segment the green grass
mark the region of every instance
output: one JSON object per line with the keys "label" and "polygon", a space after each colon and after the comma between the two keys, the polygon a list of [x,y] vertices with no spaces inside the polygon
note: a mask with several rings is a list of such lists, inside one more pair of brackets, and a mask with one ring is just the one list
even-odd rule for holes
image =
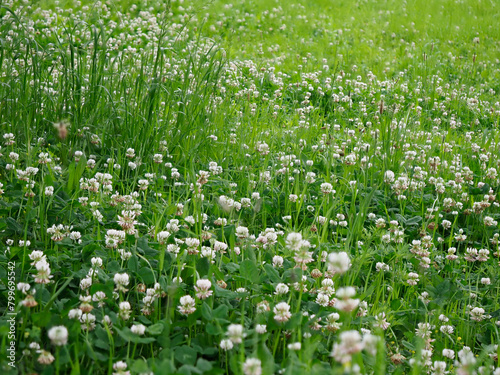
{"label": "green grass", "polygon": [[[1,367],[6,373],[75,374],[310,374],[345,373],[381,374],[460,373],[499,374],[500,310],[499,234],[500,76],[500,5],[494,1],[316,1],[307,3],[270,1],[155,2],[15,1],[0,4],[0,259]],[[344,256],[347,263],[336,265],[332,258]],[[276,310],[286,303],[291,315]],[[299,234],[303,242],[296,246],[291,239]]]}

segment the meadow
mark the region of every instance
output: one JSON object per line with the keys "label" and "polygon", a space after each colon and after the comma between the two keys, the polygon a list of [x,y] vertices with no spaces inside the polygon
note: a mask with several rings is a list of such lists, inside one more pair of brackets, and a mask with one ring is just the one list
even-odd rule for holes
{"label": "meadow", "polygon": [[500,3],[494,0],[324,0],[172,1],[2,0],[0,12],[0,369],[6,374],[208,374],[264,375],[271,374],[419,374],[500,375],[500,213],[498,196],[500,183]]}

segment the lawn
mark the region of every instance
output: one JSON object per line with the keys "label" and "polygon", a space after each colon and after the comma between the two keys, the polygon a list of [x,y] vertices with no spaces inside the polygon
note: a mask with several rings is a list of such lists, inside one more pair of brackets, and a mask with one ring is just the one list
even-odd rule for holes
{"label": "lawn", "polygon": [[176,1],[2,0],[0,12],[0,369],[7,374],[175,374],[184,375],[419,374],[500,375],[500,202],[500,3],[495,0],[320,0]]}

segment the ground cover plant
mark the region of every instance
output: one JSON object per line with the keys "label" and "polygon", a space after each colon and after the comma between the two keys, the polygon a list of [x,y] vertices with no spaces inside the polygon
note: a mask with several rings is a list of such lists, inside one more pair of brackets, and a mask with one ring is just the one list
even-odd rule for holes
{"label": "ground cover plant", "polygon": [[455,374],[500,374],[500,237],[499,233],[500,103],[500,7],[496,1],[450,0],[398,1],[212,1],[49,1],[5,0],[0,5],[0,340],[2,372],[24,374]]}

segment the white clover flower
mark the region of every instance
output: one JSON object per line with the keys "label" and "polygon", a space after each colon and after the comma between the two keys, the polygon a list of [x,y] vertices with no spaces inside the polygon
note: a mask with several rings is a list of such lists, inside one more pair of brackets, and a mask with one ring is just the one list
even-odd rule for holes
{"label": "white clover flower", "polygon": [[196,296],[200,299],[205,299],[211,296],[213,292],[214,291],[210,290],[212,284],[211,284],[210,280],[204,279],[201,279],[197,280],[196,285],[194,288],[197,291]]}
{"label": "white clover flower", "polygon": [[382,262],[377,262],[376,265],[376,269],[378,272],[383,271],[389,271],[390,269],[389,265],[386,264]]}
{"label": "white clover flower", "polygon": [[263,324],[257,324],[255,330],[256,328],[256,332],[260,334],[263,334],[267,332],[267,326]]}
{"label": "white clover flower", "polygon": [[289,288],[286,284],[280,283],[276,286],[275,291],[275,293],[273,294],[279,295],[283,295],[288,293],[289,292]]}
{"label": "white clover flower", "polygon": [[384,175],[384,182],[389,183],[390,183],[394,182],[395,178],[395,175],[393,171],[389,170],[387,170]]}
{"label": "white clover flower", "polygon": [[98,257],[92,257],[91,259],[91,263],[93,267],[101,267],[103,264],[102,258]]}
{"label": "white clover flower", "polygon": [[342,274],[348,271],[351,266],[351,262],[349,257],[346,252],[342,252],[338,253],[330,253],[327,260],[328,266],[329,271],[335,274]]}
{"label": "white clover flower", "polygon": [[131,306],[129,302],[128,301],[124,301],[119,303],[119,314],[120,318],[124,320],[128,320],[130,318],[131,310]]}
{"label": "white clover flower", "polygon": [[186,238],[185,240],[185,244],[190,248],[197,248],[200,244],[200,240],[196,238]]}
{"label": "white clover flower", "polygon": [[455,358],[455,354],[454,350],[448,349],[443,349],[442,354],[445,357],[450,359],[454,359]]}
{"label": "white clover flower", "polygon": [[454,327],[450,325],[444,325],[440,327],[440,331],[443,333],[451,335],[454,331]]}
{"label": "white clover flower", "polygon": [[71,319],[80,319],[83,313],[80,309],[71,309],[68,313],[68,318]]}
{"label": "white clover flower", "polygon": [[52,186],[49,186],[45,187],[45,188],[44,192],[46,196],[52,196],[54,193],[54,187]]}
{"label": "white clover flower", "polygon": [[220,344],[220,348],[225,351],[230,350],[234,347],[233,342],[229,339],[223,339]]}
{"label": "white clover flower", "polygon": [[22,282],[21,282],[17,284],[17,290],[21,291],[23,294],[27,294],[29,292],[30,288],[30,284]]}
{"label": "white clover flower", "polygon": [[261,375],[262,373],[261,361],[259,359],[255,358],[249,358],[244,362],[243,367],[243,371],[244,375]]}
{"label": "white clover flower", "polygon": [[417,273],[411,272],[408,274],[408,278],[407,282],[408,284],[413,286],[417,284],[419,280],[419,275]]}
{"label": "white clover flower", "polygon": [[241,239],[248,238],[249,236],[249,231],[247,227],[239,226],[236,229],[236,236]]}
{"label": "white clover flower", "polygon": [[334,192],[332,184],[328,183],[325,182],[320,185],[320,189],[322,193],[326,195],[331,193],[335,193],[335,190]]}
{"label": "white clover flower", "polygon": [[68,331],[66,327],[64,326],[56,326],[49,329],[48,334],[49,339],[51,340],[52,344],[58,346],[62,346],[67,344],[68,336]]}
{"label": "white clover flower", "polygon": [[140,336],[145,334],[146,326],[145,326],[142,324],[135,324],[137,325],[132,325],[130,329],[132,333],[136,334]]}
{"label": "white clover flower", "polygon": [[275,315],[274,318],[277,322],[284,322],[288,321],[291,317],[292,315],[290,312],[290,305],[287,304],[289,303],[284,302],[280,302],[274,307],[273,311]]}
{"label": "white clover flower", "polygon": [[490,278],[481,278],[481,284],[486,285],[490,285],[491,283],[491,282]]}
{"label": "white clover flower", "polygon": [[364,348],[364,344],[361,336],[358,331],[350,330],[352,331],[345,331],[340,334],[340,343],[334,344],[333,349],[331,354],[335,359],[337,361],[344,364],[351,361],[352,355],[359,352]]}
{"label": "white clover flower", "polygon": [[315,302],[321,306],[326,307],[329,305],[330,301],[328,294],[323,293],[319,292],[317,296]]}
{"label": "white clover flower", "polygon": [[196,310],[195,305],[195,301],[190,295],[186,295],[180,298],[180,305],[178,306],[179,312],[184,315],[188,315],[194,313]]}
{"label": "white clover flower", "polygon": [[126,363],[122,361],[119,361],[113,364],[113,368],[119,375],[124,374],[125,370],[127,369],[127,365]]}
{"label": "white clover flower", "polygon": [[228,337],[232,342],[233,344],[237,344],[241,343],[244,336],[245,336],[243,330],[243,326],[239,324],[230,324],[227,329],[227,333],[226,333]]}
{"label": "white clover flower", "polygon": [[296,233],[292,232],[287,235],[286,242],[287,247],[291,250],[296,251],[300,250],[301,245],[302,241],[302,236],[300,233]]}
{"label": "white clover flower", "polygon": [[164,245],[167,241],[171,234],[167,231],[162,231],[157,234],[157,241],[162,245]]}
{"label": "white clover flower", "polygon": [[283,265],[284,260],[283,257],[277,255],[273,257],[272,262],[273,266],[277,268],[282,267]]}
{"label": "white clover flower", "polygon": [[115,283],[118,290],[121,291],[127,291],[127,289],[125,288],[129,283],[130,278],[128,274],[126,273],[121,274],[117,273],[114,277],[114,283]]}

